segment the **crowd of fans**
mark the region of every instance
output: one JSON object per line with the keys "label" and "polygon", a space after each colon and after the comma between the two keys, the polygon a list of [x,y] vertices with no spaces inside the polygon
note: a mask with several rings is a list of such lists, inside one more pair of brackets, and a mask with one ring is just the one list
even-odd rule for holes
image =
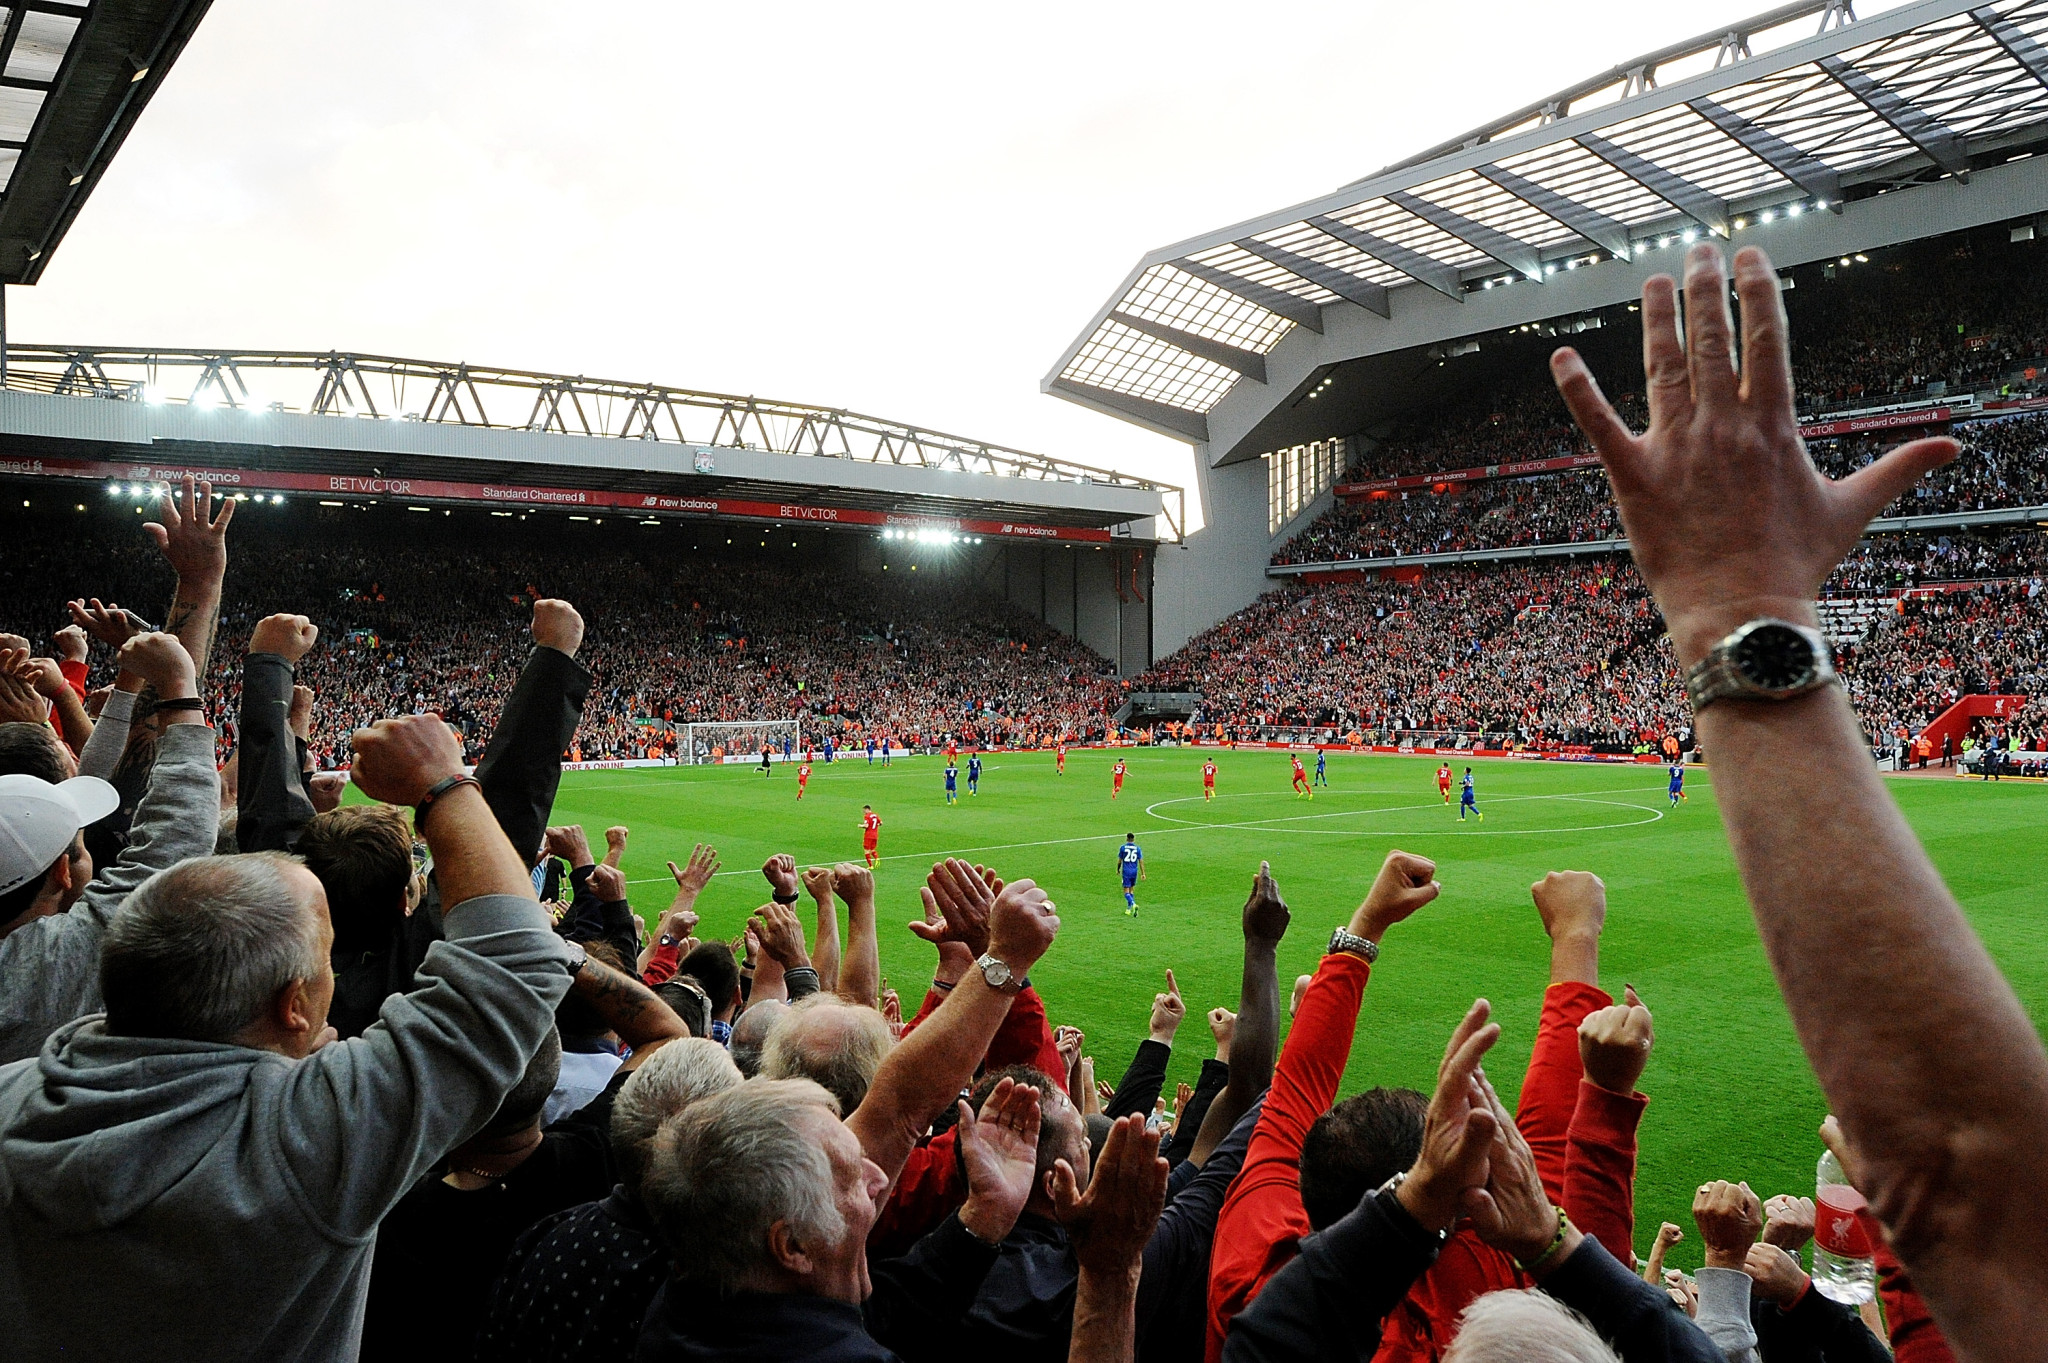
{"label": "crowd of fans", "polygon": [[[1284,585],[1204,632],[1133,683],[1136,688],[1198,692],[1204,701],[1192,724],[1197,735],[1251,737],[1277,730],[1318,730],[1323,737],[1385,743],[1422,734],[1453,736],[1464,745],[1635,751],[1674,735],[1689,749],[1691,740],[1679,670],[1649,592],[1627,559],[1604,556],[1587,560],[1477,565],[1435,570],[1411,579]],[[1914,736],[1964,694],[2008,694],[2048,698],[2048,598],[2043,597],[2043,536],[2033,530],[1976,536],[1907,536],[1866,541],[1830,579],[1830,596],[1941,583],[1965,588],[1886,601],[1860,641],[1843,640],[1838,660],[1874,747],[1890,747],[1902,729]],[[1995,730],[2019,749],[2048,748],[2048,704],[2036,699]]]}
{"label": "crowd of fans", "polygon": [[[1083,645],[999,600],[913,572],[856,574],[793,552],[784,566],[758,550],[706,546],[677,553],[674,527],[642,539],[560,524],[544,536],[517,524],[466,517],[459,534],[428,533],[401,514],[252,506],[222,608],[223,655],[208,682],[233,701],[238,673],[231,661],[256,621],[273,606],[305,614],[321,628],[324,645],[307,659],[300,679],[320,696],[310,744],[323,765],[345,765],[347,735],[378,717],[433,709],[457,725],[473,758],[496,722],[525,650],[525,618],[541,593],[587,602],[592,691],[573,749],[582,761],[676,755],[678,726],[694,722],[798,719],[810,745],[860,746],[887,736],[898,749],[947,736],[985,747],[1102,734],[1120,701],[1111,665]],[[55,518],[31,508],[0,513],[0,533],[15,550],[0,567],[0,588],[27,619],[58,620],[77,592],[130,609],[162,595],[161,566],[134,547],[132,528],[64,506]],[[94,685],[111,680],[111,651],[99,647],[91,658]],[[69,580],[69,564],[91,562],[90,583]]]}
{"label": "crowd of fans", "polygon": [[[674,897],[650,926],[619,867],[632,831],[553,822],[563,757],[648,708],[749,708],[777,697],[827,716],[1055,725],[1098,696],[1088,657],[941,589],[872,586],[864,603],[797,599],[855,585],[823,569],[666,571],[612,539],[430,548],[411,536],[321,544],[302,527],[257,527],[188,480],[137,537],[19,523],[0,585],[0,723],[0,1312],[9,1359],[844,1361],[1554,1363],[2001,1363],[2039,1355],[2042,1141],[2048,1137],[2048,1059],[2036,1030],[1879,782],[1841,691],[1703,705],[1696,714],[1737,866],[1795,1030],[1834,1109],[1819,1131],[1837,1165],[1817,1200],[1706,1174],[1690,1209],[1705,1265],[1690,1275],[1665,1265],[1679,1225],[1638,1235],[1634,1175],[1656,1025],[1642,997],[1601,987],[1606,886],[1585,870],[1546,873],[1521,921],[1550,944],[1531,1057],[1511,1111],[1484,1064],[1509,1018],[1477,998],[1450,1033],[1433,1090],[1340,1091],[1375,966],[1399,967],[1407,919],[1454,909],[1462,887],[1422,856],[1390,851],[1283,1013],[1277,954],[1292,914],[1267,865],[1248,867],[1237,1006],[1210,1009],[1199,1081],[1163,1092],[1189,1006],[1176,985],[1127,1003],[1149,1034],[1112,1085],[1031,974],[1061,948],[1059,908],[1021,866],[933,865],[909,931],[932,948],[932,982],[910,1014],[879,976],[880,908],[870,868],[765,859],[761,903],[732,942],[700,937],[696,900],[720,868],[715,847],[674,848]],[[1676,672],[1766,599],[1797,612],[1878,509],[1816,479],[1770,398],[1736,397],[1721,258],[1710,245],[1689,256],[1689,320],[1711,367],[1645,461],[1566,351],[1558,381],[1611,458],[1640,460],[1622,485],[1641,556],[1284,588],[1206,633],[1147,680],[1206,692],[1223,728],[1325,720],[1383,730],[1497,727],[1523,741],[1626,741],[1683,727]],[[2031,693],[2044,664],[2038,577],[1905,598],[1843,660],[1868,731],[1965,689]],[[1739,256],[1737,288],[1753,308],[1777,297],[1768,260]],[[347,804],[317,750],[345,745],[362,802]],[[155,555],[173,578],[160,628],[141,618]],[[949,641],[1016,650],[1017,665],[937,657]],[[328,672],[325,619],[360,651]],[[1911,454],[1878,471],[1883,497],[1918,471]],[[1672,281],[1655,278],[1642,306],[1674,315]],[[621,594],[580,606],[557,594],[569,584]],[[1752,321],[1757,352],[1778,345],[1776,318]],[[1728,1020],[1735,1055],[1754,1020]]]}
{"label": "crowd of fans", "polygon": [[1628,747],[1684,728],[1682,693],[1654,603],[1627,561],[1605,558],[1588,563],[1480,566],[1428,573],[1414,579],[1281,587],[1202,633],[1135,683],[1135,687],[1197,691],[1205,698],[1196,723],[1247,734],[1268,727],[1318,727],[1382,742],[1388,734],[1453,731],[1496,736],[1518,744]]}
{"label": "crowd of fans", "polygon": [[[432,604],[402,599],[385,555],[316,571],[259,556],[240,629],[220,630],[234,511],[187,485],[152,532],[176,579],[161,633],[79,589],[59,630],[27,610],[0,657],[0,1297],[13,1358],[839,1359],[1308,1360],[1694,1360],[1886,1357],[1933,1360],[1944,1345],[1875,1221],[1884,1315],[1823,1297],[1796,1257],[1816,1226],[1812,1199],[1710,1181],[1692,1207],[1707,1264],[1694,1275],[1663,1267],[1674,1225],[1639,1259],[1632,1183],[1653,1017],[1631,988],[1619,1002],[1599,984],[1605,887],[1588,872],[1555,872],[1534,886],[1528,925],[1552,943],[1533,1056],[1511,1113],[1482,1068],[1501,1029],[1481,999],[1449,1038],[1436,1091],[1339,1092],[1373,963],[1446,888],[1428,859],[1392,852],[1314,973],[1296,980],[1284,1047],[1276,953],[1291,913],[1263,866],[1243,907],[1241,992],[1205,1018],[1215,1054],[1167,1106],[1164,1077],[1188,1007],[1172,980],[1150,1002],[1148,1037],[1112,1086],[1028,974],[1059,943],[1057,908],[1032,881],[950,859],[932,868],[915,931],[935,949],[932,985],[910,1017],[879,977],[875,879],[866,867],[763,863],[766,900],[734,942],[698,939],[695,901],[719,866],[709,846],[672,865],[677,893],[650,930],[617,867],[631,830],[607,828],[602,859],[581,827],[549,825],[559,773],[605,683],[586,662],[594,631],[568,600],[507,590],[531,563],[471,595],[451,580]],[[1212,632],[1205,649],[1319,705],[1366,694],[1370,722],[1455,721],[1498,714],[1530,731],[1673,721],[1651,600],[1628,569],[1610,564],[1278,595]],[[313,756],[322,627],[304,613],[258,613],[259,578],[283,596],[367,574],[356,629],[409,625],[403,656],[365,669],[347,704],[396,710],[352,735],[352,780],[376,803],[345,805]],[[524,615],[525,648],[478,620],[493,589]],[[460,736],[428,709],[454,698],[483,748],[471,775]],[[1947,648],[1999,609],[1923,617]],[[61,566],[93,582],[131,583],[74,546]],[[88,690],[87,640],[113,651],[109,690]],[[215,728],[234,716],[233,782],[215,773]],[[91,1309],[82,1282],[122,1283],[128,1306]],[[698,611],[703,632],[734,624],[730,595]],[[1590,635],[1624,642],[1583,666],[1568,655]],[[1533,670],[1550,685],[1525,711],[1508,698]],[[461,684],[414,682],[423,659]]]}
{"label": "crowd of fans", "polygon": [[[1604,471],[1590,469],[1429,489],[1377,493],[1335,504],[1274,553],[1275,564],[1301,564],[1614,539],[1623,535]],[[1886,511],[1893,517],[2048,505],[2048,415],[2029,414],[1969,423],[1957,429],[1966,449],[1959,460],[1929,475]],[[1897,441],[1871,436],[1817,440],[1808,447],[1818,469],[1840,478],[1870,464]]]}

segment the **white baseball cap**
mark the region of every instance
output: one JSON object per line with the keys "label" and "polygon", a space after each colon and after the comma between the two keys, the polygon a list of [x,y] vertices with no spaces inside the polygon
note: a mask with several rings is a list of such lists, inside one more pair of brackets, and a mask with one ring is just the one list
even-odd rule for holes
{"label": "white baseball cap", "polygon": [[29,774],[0,775],[0,895],[10,892],[42,876],[71,844],[79,830],[113,812],[119,805],[119,795],[111,784],[97,777],[79,776],[54,785]]}

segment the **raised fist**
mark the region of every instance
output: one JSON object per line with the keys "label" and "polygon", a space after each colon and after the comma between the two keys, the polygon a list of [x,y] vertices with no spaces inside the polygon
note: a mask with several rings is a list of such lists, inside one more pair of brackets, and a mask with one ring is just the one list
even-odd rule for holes
{"label": "raised fist", "polygon": [[581,644],[584,633],[584,620],[569,602],[551,598],[542,598],[534,602],[531,631],[536,645],[553,648],[573,658]]}
{"label": "raised fist", "polygon": [[354,755],[350,779],[371,798],[395,805],[417,805],[434,785],[450,777],[465,774],[459,736],[437,715],[427,714],[384,719],[355,732],[350,740]]}
{"label": "raised fist", "polygon": [[1586,1017],[1579,1027],[1579,1046],[1585,1077],[1599,1087],[1623,1095],[1632,1094],[1650,1055],[1654,1039],[1651,1013],[1641,1002],[1632,986],[1625,986],[1625,1002],[1598,1010]]}
{"label": "raised fist", "polygon": [[1387,855],[1365,899],[1353,916],[1349,931],[1374,941],[1380,940],[1387,928],[1402,921],[1438,897],[1442,887],[1434,880],[1436,865],[1428,859],[1396,850]]}
{"label": "raised fist", "polygon": [[118,655],[119,668],[142,678],[163,698],[185,698],[197,695],[193,660],[177,637],[169,633],[155,632],[136,635],[121,646]]}
{"label": "raised fist", "polygon": [[1531,886],[1532,896],[1547,933],[1553,941],[1572,936],[1598,936],[1604,927],[1606,904],[1604,881],[1592,873],[1573,871],[1553,871]]}
{"label": "raised fist", "polygon": [[251,634],[248,651],[252,654],[267,653],[282,657],[287,663],[296,664],[312,647],[317,640],[319,631],[304,615],[281,613],[271,615],[258,622]]}

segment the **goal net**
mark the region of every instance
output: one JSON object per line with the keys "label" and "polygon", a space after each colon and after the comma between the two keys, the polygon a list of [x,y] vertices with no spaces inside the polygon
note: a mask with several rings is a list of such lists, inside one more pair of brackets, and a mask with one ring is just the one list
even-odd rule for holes
{"label": "goal net", "polygon": [[692,765],[726,762],[758,763],[763,749],[768,749],[773,762],[800,759],[804,750],[798,719],[692,723],[678,726],[678,754],[682,763]]}

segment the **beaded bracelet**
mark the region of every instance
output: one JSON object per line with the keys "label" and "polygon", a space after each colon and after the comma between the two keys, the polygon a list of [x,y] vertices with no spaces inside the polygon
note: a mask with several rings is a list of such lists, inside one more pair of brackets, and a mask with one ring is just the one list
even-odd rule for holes
{"label": "beaded bracelet", "polygon": [[1533,1260],[1525,1263],[1517,1258],[1516,1265],[1521,1271],[1532,1276],[1556,1255],[1564,1243],[1571,1226],[1568,1215],[1562,1207],[1554,1206],[1558,1219],[1557,1230],[1551,1242],[1544,1252]]}

